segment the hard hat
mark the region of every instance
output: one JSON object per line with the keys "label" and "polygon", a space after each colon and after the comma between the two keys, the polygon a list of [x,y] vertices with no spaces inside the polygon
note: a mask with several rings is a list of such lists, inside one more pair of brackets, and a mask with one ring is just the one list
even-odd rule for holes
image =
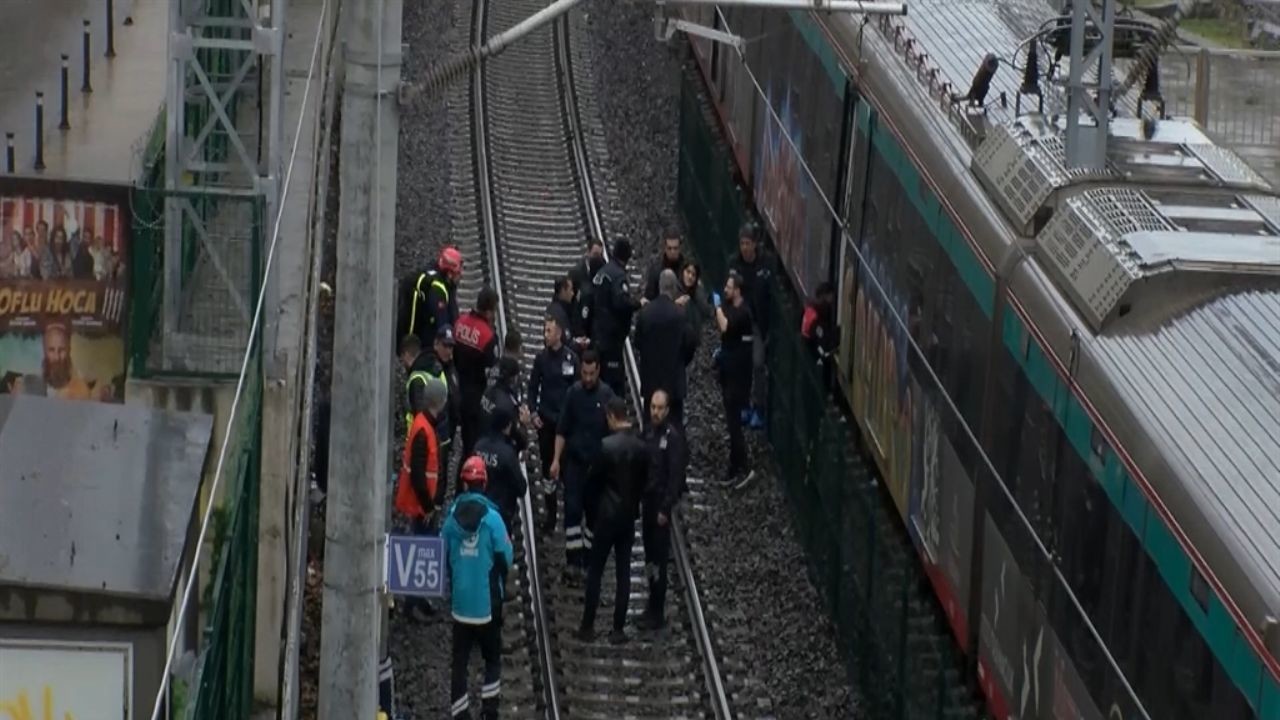
{"label": "hard hat", "polygon": [[486,484],[487,480],[487,469],[484,461],[479,455],[473,455],[465,461],[461,469],[461,478],[464,483],[469,486],[482,486]]}
{"label": "hard hat", "polygon": [[451,273],[462,273],[463,259],[461,254],[455,247],[447,246],[441,252],[438,261],[439,268],[443,271]]}

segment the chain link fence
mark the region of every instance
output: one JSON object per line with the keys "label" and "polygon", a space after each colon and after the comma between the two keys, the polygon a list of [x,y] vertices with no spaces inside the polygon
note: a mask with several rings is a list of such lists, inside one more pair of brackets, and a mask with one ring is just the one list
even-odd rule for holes
{"label": "chain link fence", "polygon": [[[864,700],[859,706],[868,718],[979,718],[973,688],[964,682],[963,660],[938,616],[927,578],[897,514],[858,451],[855,430],[833,405],[813,358],[799,335],[800,304],[790,293],[775,293],[767,363],[769,370],[768,437],[810,569],[838,631],[838,643]],[[718,287],[727,274],[727,258],[737,245],[737,231],[746,215],[743,191],[734,184],[730,149],[712,132],[713,112],[700,98],[696,79],[686,75],[682,95],[678,190],[680,207],[688,224],[690,244],[700,260],[708,287]]]}

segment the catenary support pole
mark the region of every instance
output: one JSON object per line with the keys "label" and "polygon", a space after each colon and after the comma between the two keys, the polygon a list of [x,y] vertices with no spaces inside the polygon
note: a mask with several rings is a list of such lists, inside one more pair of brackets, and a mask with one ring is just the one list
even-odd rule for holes
{"label": "catenary support pole", "polygon": [[[319,720],[348,720],[374,717],[377,709],[378,634],[383,611],[379,590],[381,579],[381,542],[386,526],[386,482],[389,465],[391,338],[398,122],[394,90],[399,82],[401,0],[350,0],[344,4],[340,27],[346,28],[344,55],[345,70],[340,147],[340,199],[331,416],[338,420],[331,430],[321,642]],[[379,42],[389,52],[379,55]]]}

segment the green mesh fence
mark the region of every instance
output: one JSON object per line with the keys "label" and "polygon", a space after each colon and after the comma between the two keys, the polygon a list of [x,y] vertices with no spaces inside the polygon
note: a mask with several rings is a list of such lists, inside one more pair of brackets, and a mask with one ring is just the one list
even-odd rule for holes
{"label": "green mesh fence", "polygon": [[[857,451],[856,430],[834,406],[812,356],[798,333],[801,305],[790,292],[774,293],[772,332],[766,357],[769,370],[768,437],[793,516],[793,525],[805,549],[812,577],[821,591],[838,633],[838,642],[851,676],[863,696],[862,709],[869,718],[979,718],[972,688],[965,681],[961,657],[939,617],[927,580],[897,513]],[[725,278],[729,254],[737,248],[737,232],[745,216],[744,192],[734,182],[730,151],[713,129],[714,114],[699,94],[700,78],[686,74],[682,96],[678,190],[679,204],[687,222],[691,247],[701,262],[708,287],[717,287]]]}

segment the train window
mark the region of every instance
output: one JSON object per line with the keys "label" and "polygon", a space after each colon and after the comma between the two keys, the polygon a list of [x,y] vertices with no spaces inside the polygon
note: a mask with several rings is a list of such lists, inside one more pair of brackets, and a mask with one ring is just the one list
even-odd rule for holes
{"label": "train window", "polygon": [[1191,570],[1190,585],[1190,592],[1193,598],[1202,611],[1207,612],[1209,599],[1209,588],[1206,580],[1199,570],[1194,565],[1189,569]]}
{"label": "train window", "polygon": [[1058,505],[1056,515],[1058,551],[1062,559],[1063,572],[1081,604],[1092,618],[1096,619],[1102,587],[1102,565],[1097,559],[1103,556],[1110,506],[1102,489],[1078,455],[1064,439],[1059,444],[1058,460],[1061,468],[1055,483]]}

